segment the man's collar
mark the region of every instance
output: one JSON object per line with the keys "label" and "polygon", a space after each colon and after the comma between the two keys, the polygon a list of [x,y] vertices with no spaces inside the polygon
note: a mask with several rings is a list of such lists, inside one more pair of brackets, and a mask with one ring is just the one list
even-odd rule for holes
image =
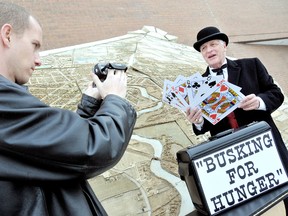
{"label": "man's collar", "polygon": [[[227,59],[225,57],[225,59],[221,66],[225,64],[227,64]],[[216,69],[218,68],[213,68],[209,66],[209,70],[211,71],[212,69]]]}

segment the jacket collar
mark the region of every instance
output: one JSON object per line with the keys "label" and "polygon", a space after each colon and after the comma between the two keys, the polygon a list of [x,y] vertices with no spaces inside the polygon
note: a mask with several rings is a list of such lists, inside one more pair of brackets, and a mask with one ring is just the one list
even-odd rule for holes
{"label": "jacket collar", "polygon": [[228,79],[230,83],[235,84],[237,85],[239,82],[241,69],[238,65],[236,61],[234,61],[227,59],[228,76]]}
{"label": "jacket collar", "polygon": [[[230,83],[235,84],[237,85],[239,81],[241,68],[240,68],[236,62],[227,58],[226,57],[227,62],[228,76],[229,81]],[[204,74],[203,73],[203,77],[205,77],[209,76],[210,72],[209,70],[209,66],[208,66]]]}

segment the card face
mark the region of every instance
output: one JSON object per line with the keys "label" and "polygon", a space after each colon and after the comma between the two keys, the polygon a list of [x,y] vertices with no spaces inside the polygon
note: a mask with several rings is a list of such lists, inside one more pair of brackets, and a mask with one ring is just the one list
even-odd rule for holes
{"label": "card face", "polygon": [[202,101],[199,105],[199,106],[202,110],[203,117],[207,119],[210,122],[215,125],[217,123],[236,109],[241,100],[245,97],[244,96],[241,92],[234,91],[232,87],[234,86],[227,82],[223,82],[219,85],[218,85],[214,92],[212,93]]}
{"label": "card face", "polygon": [[187,88],[187,79],[183,76],[178,76],[174,82],[173,84],[173,88],[175,93],[177,97],[181,102],[183,105],[184,103],[185,108],[189,106],[190,101],[189,100]]}
{"label": "card face", "polygon": [[198,93],[196,98],[197,102],[198,103],[208,96],[214,91],[215,87],[218,83],[218,86],[220,82],[224,82],[223,77],[221,76],[209,76],[204,78],[201,88],[201,89]]}
{"label": "card face", "polygon": [[166,80],[164,82],[163,94],[162,97],[162,101],[176,108],[181,110],[185,110],[186,108],[184,103],[178,98],[174,90],[174,83],[172,81]]}
{"label": "card face", "polygon": [[197,104],[195,102],[200,95],[201,87],[204,80],[202,79],[204,78],[198,78],[190,77],[186,80],[187,86],[187,88],[189,100],[190,104],[189,102],[190,107],[195,107]]}
{"label": "card face", "polygon": [[199,107],[202,111],[202,116],[210,122],[215,125],[225,117],[235,110],[240,102],[245,96],[240,92],[241,87],[235,85],[224,80],[222,76],[214,76],[202,77],[200,73],[195,73],[189,77],[185,77],[181,75],[176,78],[174,82],[167,80],[164,81],[163,93],[162,100],[166,103],[176,108],[185,112],[188,107]]}

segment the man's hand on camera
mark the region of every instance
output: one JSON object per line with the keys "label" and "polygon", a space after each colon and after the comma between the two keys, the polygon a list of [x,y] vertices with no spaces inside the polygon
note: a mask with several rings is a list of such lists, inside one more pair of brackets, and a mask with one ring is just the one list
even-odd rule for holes
{"label": "man's hand on camera", "polygon": [[127,76],[125,72],[121,70],[119,70],[109,69],[108,72],[107,77],[102,83],[96,74],[92,73],[92,78],[94,82],[96,85],[96,89],[98,89],[98,93],[100,94],[100,98],[103,99],[108,95],[111,94],[117,95],[123,98],[125,98],[127,90]]}
{"label": "man's hand on camera", "polygon": [[92,81],[88,86],[84,93],[85,94],[98,100],[101,100],[101,96],[98,89],[93,87],[93,83],[94,84]]}

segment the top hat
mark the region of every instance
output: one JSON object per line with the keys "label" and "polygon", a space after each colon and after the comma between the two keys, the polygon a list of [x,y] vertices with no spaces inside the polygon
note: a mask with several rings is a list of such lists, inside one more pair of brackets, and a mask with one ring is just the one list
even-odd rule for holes
{"label": "top hat", "polygon": [[227,34],[221,33],[219,29],[215,27],[206,27],[199,31],[197,35],[197,42],[195,42],[193,46],[199,53],[201,45],[211,40],[218,39],[220,39],[226,42],[226,45],[228,45],[229,41]]}

